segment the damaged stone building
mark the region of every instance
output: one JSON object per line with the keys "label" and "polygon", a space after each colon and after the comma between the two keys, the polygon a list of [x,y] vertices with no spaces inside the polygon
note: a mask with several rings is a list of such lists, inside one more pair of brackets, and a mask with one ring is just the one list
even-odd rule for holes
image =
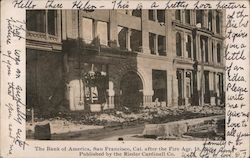
{"label": "damaged stone building", "polygon": [[221,10],[97,10],[93,11],[73,10],[28,10],[26,14],[27,24],[26,57],[27,107],[34,107],[39,110],[43,108],[47,111],[65,108],[73,111],[80,110],[100,111],[107,109],[121,108],[136,109],[140,107],[163,106],[175,106],[222,105],[224,101],[225,91],[224,87],[225,83],[224,36],[225,12]]}

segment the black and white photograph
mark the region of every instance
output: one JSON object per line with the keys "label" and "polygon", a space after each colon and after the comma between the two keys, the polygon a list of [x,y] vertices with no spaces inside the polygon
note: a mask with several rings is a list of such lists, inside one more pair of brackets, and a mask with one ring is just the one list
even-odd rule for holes
{"label": "black and white photograph", "polygon": [[226,10],[221,9],[197,10],[182,9],[178,10],[171,9],[155,10],[146,9],[80,10],[39,10],[26,10],[26,140],[35,140],[124,141],[180,141],[225,140],[225,67],[225,38]]}

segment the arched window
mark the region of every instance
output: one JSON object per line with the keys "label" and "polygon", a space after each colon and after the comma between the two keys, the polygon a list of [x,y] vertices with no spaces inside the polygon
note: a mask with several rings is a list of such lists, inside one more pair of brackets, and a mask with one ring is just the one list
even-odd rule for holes
{"label": "arched window", "polygon": [[175,19],[181,21],[181,10],[176,10],[175,13]]}
{"label": "arched window", "polygon": [[190,19],[190,10],[185,10],[185,23],[190,24],[191,20]]}
{"label": "arched window", "polygon": [[181,39],[181,35],[178,31],[176,34],[176,54],[177,56],[181,56],[182,54],[182,50]]}
{"label": "arched window", "polygon": [[221,47],[219,43],[217,45],[217,62],[220,63],[221,61]]}
{"label": "arched window", "polygon": [[219,12],[217,12],[216,17],[216,33],[220,33],[220,17]]}
{"label": "arched window", "polygon": [[212,11],[210,10],[208,14],[208,27],[211,32],[212,30],[212,24],[213,26],[212,19]]}

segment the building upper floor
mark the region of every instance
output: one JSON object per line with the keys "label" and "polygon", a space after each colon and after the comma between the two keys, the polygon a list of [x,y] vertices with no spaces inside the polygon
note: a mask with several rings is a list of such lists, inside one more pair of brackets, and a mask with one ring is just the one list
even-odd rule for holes
{"label": "building upper floor", "polygon": [[70,10],[28,10],[26,15],[27,19],[27,39],[29,40],[61,44],[63,40],[72,39],[80,39],[86,46],[98,44],[101,48],[114,48],[117,50],[152,56],[156,56],[160,58],[177,59],[191,61],[199,61],[212,64],[216,63],[218,64],[223,63],[223,56],[225,12],[221,10],[97,10],[90,12],[86,11]]}

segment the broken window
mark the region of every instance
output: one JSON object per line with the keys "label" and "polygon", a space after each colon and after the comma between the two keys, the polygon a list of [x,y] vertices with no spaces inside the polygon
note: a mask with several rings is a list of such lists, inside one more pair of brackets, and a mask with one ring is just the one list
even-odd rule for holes
{"label": "broken window", "polygon": [[218,11],[216,14],[216,33],[220,33],[220,15]]}
{"label": "broken window", "polygon": [[166,83],[167,83],[166,71],[160,70],[152,70],[152,74],[153,88],[154,93],[153,98],[152,98],[154,102],[163,102],[167,100],[166,97],[167,99],[167,87]]}
{"label": "broken window", "polygon": [[27,30],[32,31],[34,31],[44,33],[46,32],[46,17],[45,19],[46,14],[45,10],[27,10],[26,20],[27,22],[26,24]]}
{"label": "broken window", "polygon": [[141,17],[141,10],[135,9],[136,10],[132,10],[132,16]]}
{"label": "broken window", "polygon": [[155,19],[154,10],[148,10],[148,14],[149,20],[155,21]]}
{"label": "broken window", "polygon": [[185,10],[185,23],[190,24],[191,23],[190,14],[190,10]]}
{"label": "broken window", "polygon": [[186,35],[186,51],[189,59],[190,57],[191,59],[191,47],[192,49],[191,36],[190,35]]}
{"label": "broken window", "polygon": [[136,30],[132,29],[131,31],[130,42],[130,47],[132,51],[136,51],[139,52],[141,51],[142,41],[142,35],[141,31]]}
{"label": "broken window", "polygon": [[204,75],[205,85],[204,89],[205,88],[204,98],[204,102],[206,103],[210,103],[210,96],[209,81],[209,71],[204,71]]}
{"label": "broken window", "polygon": [[182,48],[181,39],[181,35],[178,31],[176,34],[176,55],[178,56],[182,56]]}
{"label": "broken window", "polygon": [[84,88],[85,99],[87,103],[103,103],[107,102],[107,100],[108,96],[106,91],[108,88],[108,82],[107,75],[108,65],[101,64],[95,63],[84,63],[83,69],[84,71],[82,78],[85,85]]}
{"label": "broken window", "polygon": [[181,21],[181,10],[176,10],[175,13],[175,19]]}
{"label": "broken window", "polygon": [[203,27],[203,10],[197,10],[196,13],[196,26],[200,28]]}
{"label": "broken window", "polygon": [[164,36],[158,35],[158,52],[160,56],[166,56],[166,38]]}
{"label": "broken window", "polygon": [[124,27],[118,26],[118,44],[120,48],[124,50],[127,49],[127,39],[128,29]]}
{"label": "broken window", "polygon": [[157,12],[157,18],[158,22],[163,23],[165,23],[165,10],[156,10]]}
{"label": "broken window", "polygon": [[209,10],[208,15],[208,27],[211,32],[212,30],[212,24],[213,26],[212,21],[213,21],[212,18],[213,17],[212,12],[213,11]]}
{"label": "broken window", "polygon": [[103,45],[108,45],[108,26],[107,22],[98,21],[97,24],[97,32],[96,34],[98,38],[99,36],[100,44]]}
{"label": "broken window", "polygon": [[85,42],[89,44],[93,41],[94,36],[93,33],[94,35],[93,30],[94,30],[93,27],[93,19],[86,18],[82,18],[82,22],[83,26],[82,31],[83,36],[82,36]]}
{"label": "broken window", "polygon": [[217,62],[220,63],[221,61],[221,47],[219,43],[217,45]]}
{"label": "broken window", "polygon": [[155,34],[151,33],[149,33],[149,46],[151,54],[156,54],[155,48],[156,36]]}

